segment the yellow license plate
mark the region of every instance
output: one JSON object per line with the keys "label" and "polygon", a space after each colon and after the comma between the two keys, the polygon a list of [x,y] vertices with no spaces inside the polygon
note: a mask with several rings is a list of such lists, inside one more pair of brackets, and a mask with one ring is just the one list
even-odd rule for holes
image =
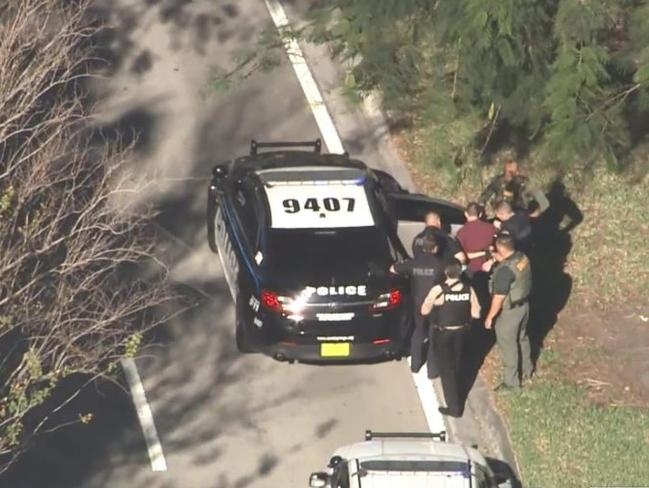
{"label": "yellow license plate", "polygon": [[350,343],[321,343],[320,352],[321,357],[346,357],[350,355]]}

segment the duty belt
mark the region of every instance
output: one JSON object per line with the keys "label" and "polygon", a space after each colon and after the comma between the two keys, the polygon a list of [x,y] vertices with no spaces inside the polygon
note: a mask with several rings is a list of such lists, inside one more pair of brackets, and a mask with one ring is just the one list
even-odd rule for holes
{"label": "duty belt", "polygon": [[463,328],[467,327],[471,324],[466,323],[468,324],[458,325],[443,326],[435,325],[434,327],[439,330],[459,330]]}

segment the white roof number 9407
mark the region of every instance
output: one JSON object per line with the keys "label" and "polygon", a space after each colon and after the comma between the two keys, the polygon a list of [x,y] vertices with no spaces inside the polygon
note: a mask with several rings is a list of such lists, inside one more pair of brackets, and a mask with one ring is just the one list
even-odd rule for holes
{"label": "white roof number 9407", "polygon": [[272,228],[328,228],[373,226],[374,223],[363,185],[275,185],[265,188],[271,210]]}

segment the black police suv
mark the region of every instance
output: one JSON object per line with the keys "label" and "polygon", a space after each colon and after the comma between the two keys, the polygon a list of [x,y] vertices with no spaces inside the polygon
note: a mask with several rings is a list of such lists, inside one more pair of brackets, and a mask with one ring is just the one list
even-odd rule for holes
{"label": "black police suv", "polygon": [[438,211],[447,225],[462,225],[463,214],[460,208],[446,202],[408,193],[387,173],[368,168],[365,164],[346,155],[322,154],[320,140],[310,142],[251,143],[250,154],[216,166],[208,192],[207,213],[208,240],[211,250],[220,256],[227,282],[236,304],[236,343],[240,352],[263,352],[279,360],[335,361],[401,358],[413,327],[408,279],[388,273],[390,265],[405,258],[413,236],[421,230],[425,211],[432,209]]}

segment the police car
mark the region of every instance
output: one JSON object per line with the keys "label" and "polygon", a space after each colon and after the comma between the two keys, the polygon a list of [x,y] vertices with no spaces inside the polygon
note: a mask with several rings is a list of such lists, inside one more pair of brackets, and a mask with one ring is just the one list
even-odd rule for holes
{"label": "police car", "polygon": [[374,433],[367,430],[365,441],[338,448],[331,458],[326,471],[312,473],[309,480],[309,487],[347,488],[512,488],[512,479],[505,475],[495,475],[480,452],[475,449],[445,442],[445,433]]}
{"label": "police car", "polygon": [[334,361],[400,358],[408,341],[412,322],[408,282],[402,277],[391,275],[388,271],[391,264],[408,256],[398,232],[409,246],[413,233],[422,229],[422,217],[428,208],[437,210],[449,224],[460,225],[463,218],[462,210],[450,203],[408,193],[387,173],[369,169],[365,164],[346,155],[322,154],[320,140],[310,142],[251,143],[250,154],[216,166],[208,192],[207,213],[208,240],[211,249],[220,256],[227,282],[236,304],[236,343],[240,352],[263,352],[279,360]]}

